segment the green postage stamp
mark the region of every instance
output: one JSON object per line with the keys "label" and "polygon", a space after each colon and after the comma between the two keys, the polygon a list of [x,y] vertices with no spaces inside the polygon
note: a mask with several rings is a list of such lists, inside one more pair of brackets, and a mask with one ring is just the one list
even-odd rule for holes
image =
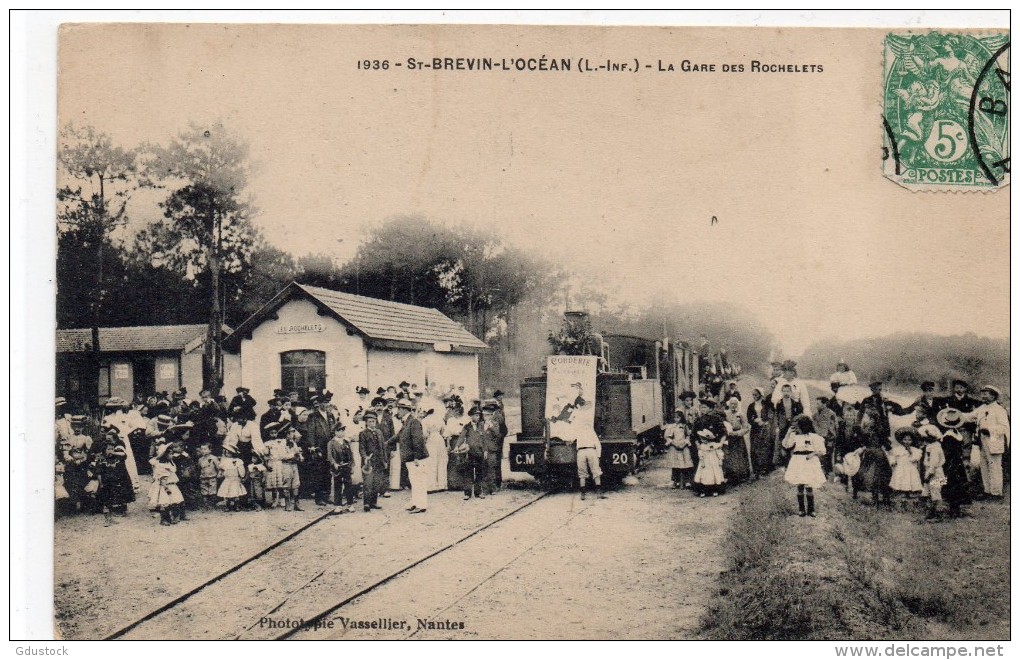
{"label": "green postage stamp", "polygon": [[883,170],[887,177],[912,190],[988,190],[1008,185],[1010,172],[1009,121],[1010,78],[1009,69],[1009,34],[931,32],[924,33],[889,33],[885,39],[884,59],[883,120],[884,125]]}

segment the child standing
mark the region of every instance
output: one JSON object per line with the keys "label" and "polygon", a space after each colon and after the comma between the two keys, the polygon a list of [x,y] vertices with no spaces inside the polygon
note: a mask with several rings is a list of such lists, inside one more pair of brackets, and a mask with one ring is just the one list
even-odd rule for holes
{"label": "child standing", "polygon": [[267,477],[267,469],[261,454],[255,452],[252,456],[252,461],[248,468],[250,505],[253,510],[261,510],[271,503],[267,501],[266,483]]}
{"label": "child standing", "polygon": [[815,506],[814,489],[822,486],[825,482],[825,476],[821,466],[820,457],[826,453],[824,438],[814,432],[814,425],[810,416],[801,413],[795,418],[782,442],[782,447],[791,451],[791,457],[784,477],[787,482],[797,486],[799,513],[801,517],[808,516],[815,517]]}
{"label": "child standing", "polygon": [[922,450],[917,447],[919,439],[919,433],[913,426],[898,428],[894,433],[895,441],[889,453],[889,462],[893,470],[890,487],[893,492],[904,495],[909,499],[920,495],[922,490],[922,484],[920,472],[920,463],[923,456]]}
{"label": "child standing", "polygon": [[87,506],[87,499],[84,486],[89,482],[88,472],[87,453],[83,448],[72,448],[69,452],[69,460],[63,462],[63,483],[68,493],[69,498],[67,507],[71,513],[80,511],[83,506]]}
{"label": "child standing", "polygon": [[285,506],[285,511],[302,510],[295,505],[300,486],[300,479],[297,466],[301,459],[301,449],[290,435],[291,425],[289,421],[267,423],[265,430],[272,438],[264,444],[268,453],[266,486],[272,493],[275,507]]}
{"label": "child standing", "polygon": [[218,460],[212,453],[211,447],[209,443],[203,443],[198,448],[199,457],[197,462],[199,471],[201,493],[205,501],[206,508],[214,508],[216,503],[217,495],[217,487],[219,471],[219,465]]}
{"label": "child standing", "polygon": [[225,444],[222,449],[223,455],[219,462],[219,470],[223,480],[217,492],[217,496],[223,498],[226,511],[237,511],[239,501],[248,494],[242,482],[246,475],[244,463],[238,456],[238,449],[236,445]]}
{"label": "child standing", "polygon": [[177,523],[183,510],[184,504],[184,499],[178,485],[177,469],[170,452],[171,444],[166,442],[162,442],[156,446],[154,458],[150,459],[150,463],[153,467],[152,477],[153,481],[149,493],[149,505],[151,509],[159,512],[161,519],[160,525],[169,525]]}
{"label": "child standing", "polygon": [[676,409],[674,415],[673,423],[666,424],[663,431],[667,454],[667,464],[671,469],[671,478],[672,488],[690,488],[694,465],[691,457],[690,446],[690,432],[686,417],[681,409]]}
{"label": "child standing", "polygon": [[929,425],[933,432],[921,433],[921,438],[925,443],[923,464],[924,468],[924,485],[927,490],[929,501],[926,519],[933,520],[939,519],[941,515],[938,509],[939,504],[942,500],[942,488],[947,482],[946,476],[943,467],[946,461],[940,438],[936,429]]}
{"label": "child standing", "polygon": [[115,513],[121,516],[126,515],[126,508],[128,503],[134,501],[134,492],[130,477],[125,464],[126,452],[116,441],[108,437],[103,450],[103,454],[95,458],[90,468],[90,476],[98,481],[98,489],[96,493],[97,502],[102,508],[105,520],[105,526],[109,526],[114,522],[111,516]]}
{"label": "child standing", "polygon": [[354,488],[352,481],[353,452],[342,425],[338,424],[334,430],[334,435],[327,445],[327,457],[331,478],[330,499],[336,506],[333,513],[353,512]]}
{"label": "child standing", "polygon": [[726,429],[723,419],[718,413],[708,412],[696,420],[693,429],[697,444],[697,450],[699,459],[693,486],[699,497],[704,497],[709,494],[716,497],[721,493],[725,493],[726,481],[723,471],[724,448],[726,443]]}

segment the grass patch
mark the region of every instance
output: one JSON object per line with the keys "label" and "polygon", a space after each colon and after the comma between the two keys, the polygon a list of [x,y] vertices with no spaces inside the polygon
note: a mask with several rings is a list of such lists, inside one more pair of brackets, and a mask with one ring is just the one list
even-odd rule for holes
{"label": "grass patch", "polygon": [[775,477],[743,488],[727,534],[728,565],[702,622],[701,635],[710,639],[755,640],[852,640],[1009,638],[1009,526],[1007,506],[985,506],[966,520],[933,525],[921,523],[920,513],[882,510],[851,500],[836,488],[825,488],[818,492],[820,518],[808,521],[792,515],[794,495],[782,480]]}
{"label": "grass patch", "polygon": [[[721,584],[703,621],[702,634],[711,639],[756,640],[884,639],[901,637],[912,638],[919,632],[911,622],[911,615],[883,581],[881,564],[865,539],[876,534],[881,527],[867,515],[846,517],[836,510],[818,519],[805,520],[793,515],[791,487],[775,478],[744,488],[728,534],[729,569],[721,578]],[[836,503],[818,493],[820,507],[831,507]],[[830,525],[824,517],[839,521]]]}

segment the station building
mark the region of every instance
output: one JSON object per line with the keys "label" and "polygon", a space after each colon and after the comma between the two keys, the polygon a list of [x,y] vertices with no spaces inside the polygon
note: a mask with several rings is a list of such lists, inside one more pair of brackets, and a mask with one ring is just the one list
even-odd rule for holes
{"label": "station building", "polygon": [[[147,396],[160,391],[172,392],[186,386],[190,398],[196,398],[202,387],[202,368],[207,329],[205,324],[154,326],[113,327],[99,328],[100,360],[98,383],[100,404],[112,397],[118,397],[130,402],[135,396]],[[92,332],[87,329],[58,329],[56,333],[56,395],[62,396],[79,406],[92,399],[89,393],[83,391],[83,383],[92,382],[85,370],[94,368],[89,355],[92,349]],[[239,368],[239,356],[224,354],[225,379],[230,380]],[[224,332],[229,333],[230,329],[225,327]]]}
{"label": "station building", "polygon": [[466,397],[477,397],[479,390],[479,353],[488,349],[486,344],[438,310],[339,292],[292,282],[224,339],[224,350],[239,357],[239,370],[232,374],[229,369],[225,380],[227,392],[240,385],[248,387],[262,409],[276,388],[306,396],[329,389],[343,399],[351,397],[356,386],[365,386],[372,390],[406,381],[420,386],[433,385],[446,389],[451,384],[464,387]]}

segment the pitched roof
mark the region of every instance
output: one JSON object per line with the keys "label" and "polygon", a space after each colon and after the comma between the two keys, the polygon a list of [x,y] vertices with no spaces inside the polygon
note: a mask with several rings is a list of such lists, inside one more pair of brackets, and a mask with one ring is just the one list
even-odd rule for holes
{"label": "pitched roof", "polygon": [[484,350],[488,345],[470,333],[461,325],[434,308],[428,308],[329,290],[292,282],[260,310],[244,321],[228,339],[229,344],[239,344],[241,339],[292,298],[298,296],[306,298],[319,306],[320,310],[332,316],[373,343],[401,347],[421,347],[449,344],[453,350]]}
{"label": "pitched roof", "polygon": [[[99,329],[100,352],[157,351],[182,351],[190,343],[197,338],[203,337],[207,330],[206,324],[143,326],[103,328]],[[56,352],[61,353],[76,353],[90,350],[92,338],[91,329],[58,329],[56,333]],[[229,332],[229,328],[224,327],[225,331]]]}

